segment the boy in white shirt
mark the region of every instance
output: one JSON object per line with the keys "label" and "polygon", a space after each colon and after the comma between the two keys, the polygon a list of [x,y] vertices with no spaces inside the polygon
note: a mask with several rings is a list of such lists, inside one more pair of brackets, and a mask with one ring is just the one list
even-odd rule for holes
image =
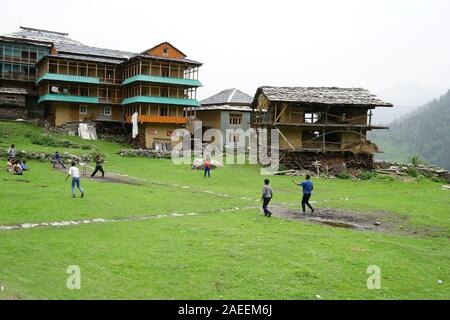
{"label": "boy in white shirt", "polygon": [[81,193],[81,198],[85,197],[84,196],[84,191],[80,184],[80,174],[79,170],[76,166],[76,163],[74,162],[71,163],[71,168],[70,168],[67,176],[65,180],[66,181],[71,175],[72,177],[72,194],[74,199],[76,197],[75,192],[75,186],[77,186],[77,187]]}

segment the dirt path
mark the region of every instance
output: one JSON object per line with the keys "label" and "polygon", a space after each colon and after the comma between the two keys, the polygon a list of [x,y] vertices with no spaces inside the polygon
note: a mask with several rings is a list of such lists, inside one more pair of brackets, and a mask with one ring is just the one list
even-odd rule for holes
{"label": "dirt path", "polygon": [[[127,176],[115,173],[105,172],[104,178],[101,177],[101,172],[97,173],[96,177],[92,178],[91,175],[95,169],[91,167],[86,166],[84,170],[80,168],[81,179],[88,180],[93,180],[98,182],[111,183],[118,183],[132,185],[141,185],[142,182],[132,177]],[[64,168],[58,166],[52,169],[68,174],[68,168],[64,169]]]}

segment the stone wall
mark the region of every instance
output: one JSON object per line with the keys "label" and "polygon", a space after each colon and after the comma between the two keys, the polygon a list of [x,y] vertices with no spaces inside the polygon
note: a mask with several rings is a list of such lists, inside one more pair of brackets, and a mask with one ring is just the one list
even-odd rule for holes
{"label": "stone wall", "polygon": [[44,107],[36,102],[36,98],[32,97],[25,97],[25,106],[21,105],[4,104],[0,104],[0,119],[7,120],[15,120],[19,119],[30,120],[34,120],[44,118]]}

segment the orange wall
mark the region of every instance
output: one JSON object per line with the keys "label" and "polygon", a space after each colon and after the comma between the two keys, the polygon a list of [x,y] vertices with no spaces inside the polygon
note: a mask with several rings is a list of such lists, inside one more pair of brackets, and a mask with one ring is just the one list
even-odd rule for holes
{"label": "orange wall", "polygon": [[[172,58],[177,59],[184,59],[186,56],[182,54],[179,50],[167,43],[164,43],[152,49],[147,52],[148,54],[156,56]],[[168,55],[163,55],[163,50],[164,48],[168,48]]]}

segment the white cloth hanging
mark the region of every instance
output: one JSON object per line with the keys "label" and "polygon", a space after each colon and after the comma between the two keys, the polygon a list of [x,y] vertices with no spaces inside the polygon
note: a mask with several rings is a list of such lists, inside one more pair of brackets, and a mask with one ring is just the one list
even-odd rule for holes
{"label": "white cloth hanging", "polygon": [[138,135],[138,112],[135,112],[132,116],[131,121],[132,119],[132,137],[133,139],[137,137]]}

